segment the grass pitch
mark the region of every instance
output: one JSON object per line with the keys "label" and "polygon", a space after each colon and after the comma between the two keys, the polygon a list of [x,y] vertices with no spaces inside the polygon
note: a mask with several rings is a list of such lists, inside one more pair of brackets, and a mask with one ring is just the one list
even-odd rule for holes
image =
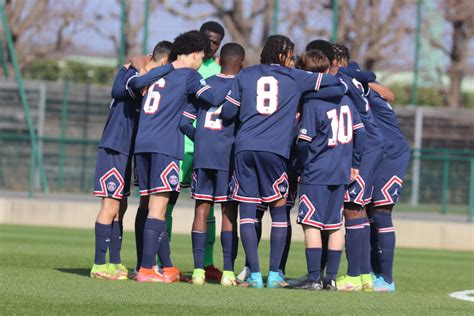
{"label": "grass pitch", "polygon": [[[396,293],[357,293],[292,291],[283,289],[271,289],[223,288],[215,283],[199,287],[184,283],[167,285],[159,284],[138,284],[133,281],[107,281],[92,279],[88,277],[93,258],[94,236],[92,230],[65,229],[12,226],[0,226],[0,314],[8,314],[153,314],[294,314],[474,314],[474,303],[450,298],[448,294],[454,291],[474,289],[474,253],[401,249],[397,250],[395,267]],[[182,235],[174,235],[172,241],[172,256],[175,264],[185,272],[192,271],[191,237]],[[306,272],[303,243],[294,241],[290,254],[287,273],[289,277],[299,277]],[[121,258],[130,269],[135,263],[133,233],[125,233]],[[264,274],[268,265],[269,241],[262,241],[260,252]],[[222,263],[220,243],[217,241],[215,250],[216,264],[220,267]],[[235,269],[241,269],[243,262],[243,252],[241,248]],[[345,258],[340,271],[345,271]]]}

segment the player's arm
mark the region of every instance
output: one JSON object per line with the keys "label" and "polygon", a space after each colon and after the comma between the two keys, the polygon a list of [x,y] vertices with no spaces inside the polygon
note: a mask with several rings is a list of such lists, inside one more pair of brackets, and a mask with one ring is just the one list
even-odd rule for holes
{"label": "player's arm", "polygon": [[297,81],[297,85],[300,89],[300,92],[303,93],[309,91],[317,91],[321,88],[326,87],[338,86],[343,85],[338,78],[334,76],[329,74],[317,73],[313,73],[305,71],[298,69],[291,69],[295,73],[294,77]]}
{"label": "player's arm", "polygon": [[128,69],[124,66],[122,66],[119,70],[115,77],[112,88],[111,93],[111,97],[115,99],[120,99],[125,98],[129,96],[125,86],[126,81],[125,77],[128,71]]}
{"label": "player's arm", "polygon": [[370,82],[369,85],[369,87],[378,93],[383,98],[389,102],[393,102],[395,100],[395,96],[393,92],[386,86],[379,84],[381,83],[374,82]]}
{"label": "player's arm", "polygon": [[195,128],[193,124],[194,122],[197,118],[197,110],[195,105],[190,102],[185,108],[183,112],[182,117],[180,123],[180,129],[182,133],[183,133],[189,138],[193,141],[194,141],[195,132]]}
{"label": "player's arm", "polygon": [[361,120],[360,116],[357,110],[351,107],[351,109],[353,120],[353,144],[352,167],[354,169],[359,169],[361,160],[365,147],[366,133],[364,125]]}
{"label": "player's arm", "polygon": [[223,120],[229,122],[233,121],[239,112],[241,97],[240,76],[238,75],[234,80],[229,94],[225,98],[226,100],[222,108],[221,116]]}
{"label": "player's arm", "polygon": [[297,151],[297,165],[296,163],[297,172],[300,173],[303,168],[305,161],[306,161],[310,145],[314,137],[316,137],[319,126],[317,112],[314,106],[305,105],[303,109],[300,128],[298,136]]}
{"label": "player's arm", "polygon": [[172,64],[167,64],[162,66],[154,68],[147,73],[143,75],[134,77],[129,80],[127,87],[135,92],[141,91],[145,87],[157,81],[162,77],[175,69]]}
{"label": "player's arm", "polygon": [[187,82],[188,94],[193,94],[199,99],[213,106],[220,106],[225,100],[225,98],[229,90],[226,86],[218,89],[213,88],[209,86],[197,71],[194,71],[189,74]]}
{"label": "player's arm", "polygon": [[370,90],[369,83],[375,81],[376,77],[374,73],[370,71],[358,70],[351,68],[340,67],[339,71],[356,80],[362,87],[363,91],[366,96],[368,95]]}

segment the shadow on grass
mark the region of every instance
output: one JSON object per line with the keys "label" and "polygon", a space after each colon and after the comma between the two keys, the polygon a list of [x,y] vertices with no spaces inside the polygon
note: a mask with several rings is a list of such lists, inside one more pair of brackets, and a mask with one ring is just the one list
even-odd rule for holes
{"label": "shadow on grass", "polygon": [[87,277],[89,277],[90,273],[90,269],[78,268],[55,268],[55,270],[56,270],[63,273],[73,274],[82,276]]}

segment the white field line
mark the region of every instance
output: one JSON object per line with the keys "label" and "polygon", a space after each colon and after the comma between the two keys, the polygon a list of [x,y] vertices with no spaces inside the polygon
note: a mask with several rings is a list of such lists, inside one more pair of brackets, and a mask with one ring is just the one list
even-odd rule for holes
{"label": "white field line", "polygon": [[466,290],[462,291],[459,291],[450,293],[449,295],[450,297],[466,301],[474,302],[474,290]]}

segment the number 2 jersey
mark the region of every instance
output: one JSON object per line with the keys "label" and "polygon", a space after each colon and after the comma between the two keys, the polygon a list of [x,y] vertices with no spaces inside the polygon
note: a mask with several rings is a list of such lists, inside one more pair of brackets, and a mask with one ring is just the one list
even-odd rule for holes
{"label": "number 2 jersey", "polygon": [[[202,101],[189,103],[183,113],[184,119],[188,118],[187,122],[188,126],[192,126],[192,121],[197,119],[194,137],[194,157],[193,168],[211,169],[229,171],[232,148],[234,141],[234,127],[236,125],[232,122],[223,122],[221,116],[222,104],[216,108]],[[219,90],[230,90],[234,77],[233,75],[228,75],[218,74],[205,80],[211,86]]]}
{"label": "number 2 jersey", "polygon": [[335,76],[323,74],[316,74],[293,68],[289,68],[278,65],[261,64],[246,68],[241,71],[234,81],[223,110],[225,114],[225,107],[239,106],[238,123],[234,148],[236,154],[242,151],[261,151],[274,153],[288,159],[290,152],[292,129],[301,96],[306,91],[313,91],[328,86],[337,86],[342,84]]}
{"label": "number 2 jersey", "polygon": [[[310,143],[305,160],[300,163],[304,166],[301,175],[300,184],[337,185],[348,184],[350,180],[350,173],[351,167],[358,167],[363,149],[363,144],[365,136],[364,125],[350,98],[344,94],[344,88],[339,95],[335,94],[331,97],[322,98],[313,92],[304,96],[304,103],[299,136],[299,142],[305,141]],[[358,137],[356,146],[353,140],[353,130]]]}
{"label": "number 2 jersey", "polygon": [[223,101],[227,91],[215,95],[211,92],[211,88],[206,82],[194,69],[188,68],[175,69],[164,76],[158,73],[159,67],[142,76],[132,78],[129,83],[129,87],[137,93],[144,87],[149,86],[146,94],[142,102],[139,123],[135,146],[135,153],[160,153],[174,158],[179,160],[183,160],[184,148],[184,137],[179,128],[182,113],[185,107],[188,103],[188,97],[193,94],[198,98],[202,98],[212,104],[218,104]]}

